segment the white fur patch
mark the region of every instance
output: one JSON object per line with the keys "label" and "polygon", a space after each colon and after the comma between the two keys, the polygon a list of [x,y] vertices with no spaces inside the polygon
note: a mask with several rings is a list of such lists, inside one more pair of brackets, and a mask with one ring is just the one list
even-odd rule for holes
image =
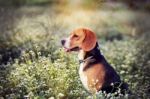
{"label": "white fur patch", "polygon": [[80,79],[83,85],[86,89],[87,90],[89,91],[90,90],[88,86],[88,81],[87,77],[84,73],[83,71],[84,67],[84,63],[81,63],[80,66],[79,71]]}
{"label": "white fur patch", "polygon": [[[80,79],[83,85],[86,89],[87,90],[89,91],[90,90],[88,86],[88,81],[87,77],[84,73],[83,68],[84,70],[84,63],[82,63],[80,64],[79,73]],[[82,60],[84,59],[84,54],[85,54],[83,50],[80,50],[78,57],[81,61]]]}
{"label": "white fur patch", "polygon": [[67,38],[64,46],[67,48],[70,48],[70,40],[71,42],[70,38]]}

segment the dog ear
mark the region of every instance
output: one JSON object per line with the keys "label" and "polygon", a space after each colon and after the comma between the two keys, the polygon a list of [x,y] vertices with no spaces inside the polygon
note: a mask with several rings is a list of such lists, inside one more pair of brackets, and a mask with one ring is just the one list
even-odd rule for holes
{"label": "dog ear", "polygon": [[85,37],[82,43],[81,48],[85,51],[89,51],[93,49],[96,45],[97,40],[96,37],[95,33],[90,30],[84,29],[83,30],[84,34],[85,32]]}

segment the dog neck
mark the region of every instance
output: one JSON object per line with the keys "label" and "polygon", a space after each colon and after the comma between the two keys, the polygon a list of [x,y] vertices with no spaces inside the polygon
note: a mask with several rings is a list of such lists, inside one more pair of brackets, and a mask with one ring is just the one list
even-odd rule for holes
{"label": "dog neck", "polygon": [[100,62],[104,62],[105,60],[104,56],[102,55],[99,49],[98,43],[96,43],[96,45],[93,49],[89,51],[85,51],[81,49],[79,52],[78,56],[80,65],[82,63],[83,63],[89,66],[89,65],[99,63]]}
{"label": "dog neck", "polygon": [[78,56],[79,60],[84,60],[86,53],[85,51],[81,49],[79,52]]}

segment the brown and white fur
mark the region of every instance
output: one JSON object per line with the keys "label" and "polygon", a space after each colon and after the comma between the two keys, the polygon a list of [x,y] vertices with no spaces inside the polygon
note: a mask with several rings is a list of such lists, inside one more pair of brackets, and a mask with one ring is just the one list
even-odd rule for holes
{"label": "brown and white fur", "polygon": [[119,75],[116,72],[110,64],[109,64],[101,53],[98,45],[97,40],[95,33],[88,29],[84,28],[78,28],[80,29],[75,29],[70,35],[69,37],[61,41],[62,44],[66,52],[76,51],[79,53],[78,56],[80,64],[79,71],[79,75],[82,83],[86,90],[91,93],[95,93],[101,90],[101,91],[105,91],[107,93],[112,93],[117,91],[119,86],[119,89],[120,87],[122,93],[125,93],[125,89],[126,91],[128,88],[126,84],[121,82]]}

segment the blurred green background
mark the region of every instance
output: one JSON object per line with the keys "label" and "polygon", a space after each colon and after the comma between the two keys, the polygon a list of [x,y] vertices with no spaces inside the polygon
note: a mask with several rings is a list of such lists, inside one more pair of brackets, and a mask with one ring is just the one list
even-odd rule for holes
{"label": "blurred green background", "polygon": [[[106,99],[111,97],[113,99],[149,99],[150,97],[150,44],[150,0],[0,0],[0,99],[21,99],[25,98],[46,99],[89,99],[93,97],[100,99]],[[74,29],[80,27],[87,27],[94,31],[97,35],[100,48],[102,52],[108,61],[117,71],[120,75],[123,81],[127,82],[133,94],[124,96],[120,95],[116,97],[112,94],[100,93],[94,96],[92,96],[83,88],[78,75],[78,62],[76,53],[66,54],[63,50],[60,44],[60,40],[68,35]]]}

